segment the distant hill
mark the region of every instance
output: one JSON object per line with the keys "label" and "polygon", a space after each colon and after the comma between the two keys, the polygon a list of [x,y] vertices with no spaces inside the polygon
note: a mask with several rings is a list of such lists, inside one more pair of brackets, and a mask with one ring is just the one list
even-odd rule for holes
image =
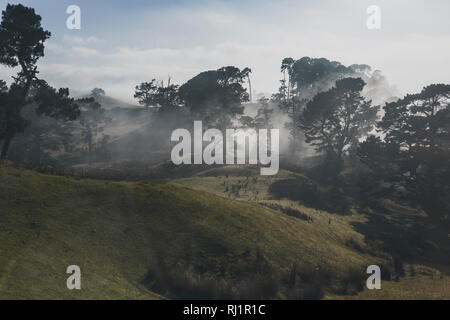
{"label": "distant hill", "polygon": [[101,104],[103,108],[107,109],[107,110],[119,107],[120,108],[143,108],[140,105],[126,102],[116,98],[114,98],[105,94],[96,94],[88,93],[90,94],[82,93],[78,93],[74,95],[77,98],[89,98],[93,97],[97,102]]}
{"label": "distant hill", "polygon": [[108,96],[97,96],[95,97],[94,97],[97,102],[101,104],[103,108],[108,109],[112,109],[117,107],[124,108],[142,108],[142,106],[135,104],[128,103],[112,97]]}

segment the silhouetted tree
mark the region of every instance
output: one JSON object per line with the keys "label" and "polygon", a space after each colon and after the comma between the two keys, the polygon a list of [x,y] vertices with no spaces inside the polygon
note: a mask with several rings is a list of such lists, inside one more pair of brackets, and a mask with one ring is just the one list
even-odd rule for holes
{"label": "silhouetted tree", "polygon": [[273,110],[269,105],[269,99],[263,96],[258,101],[259,107],[255,116],[256,117],[247,116],[243,116],[239,118],[241,123],[244,128],[249,128],[262,129],[264,128],[269,129],[273,127],[271,121],[271,117]]}
{"label": "silhouetted tree", "polygon": [[324,58],[316,58],[304,57],[298,60],[291,58],[283,58],[281,66],[281,71],[283,75],[279,92],[272,96],[272,100],[278,104],[279,108],[289,116],[290,120],[286,125],[291,134],[291,140],[290,153],[294,153],[302,148],[304,139],[299,122],[300,116],[308,101],[312,99],[317,93],[330,89],[337,80],[355,73],[352,69],[344,66],[338,62],[328,60]]}
{"label": "silhouetted tree", "polygon": [[314,95],[321,91],[329,89],[335,81],[352,74],[353,70],[351,68],[347,67],[336,61],[330,61],[324,58],[315,58],[303,57],[293,63],[290,69],[290,75],[293,89],[297,95],[304,94],[303,98],[308,98],[306,93],[310,91],[310,95]]}
{"label": "silhouetted tree", "polygon": [[70,97],[68,88],[61,88],[57,90],[51,87],[44,81],[40,80],[34,97],[37,107],[34,109],[36,116],[34,120],[30,121],[30,125],[33,129],[35,162],[40,165],[42,152],[49,150],[56,151],[63,147],[67,146],[70,135],[70,126],[68,122],[76,120],[80,115],[80,110],[78,104]]}
{"label": "silhouetted tree", "polygon": [[258,128],[264,128],[269,129],[273,128],[272,122],[271,119],[273,111],[273,110],[269,105],[269,99],[263,96],[258,101],[259,105],[260,103],[260,108],[258,108],[256,117],[255,118],[255,127]]}
{"label": "silhouetted tree", "polygon": [[364,81],[359,78],[346,78],[336,82],[335,86],[328,91],[317,94],[306,106],[299,120],[300,126],[306,137],[306,142],[316,147],[317,150],[326,152],[328,159],[334,161],[337,165],[337,172],[340,172],[343,156],[350,146],[356,146],[359,138],[371,131],[375,123],[378,109],[378,106],[371,106],[371,101],[366,101],[361,93],[365,85]]}
{"label": "silhouetted tree", "polygon": [[6,132],[7,124],[6,106],[8,94],[8,89],[5,81],[1,80],[0,81],[0,141],[2,141]]}
{"label": "silhouetted tree", "polygon": [[[384,141],[379,138],[371,137],[361,144],[358,151],[361,160],[365,163],[376,173],[378,178],[390,183],[409,193],[409,199],[418,199],[420,203],[430,214],[443,217],[450,208],[448,200],[450,193],[448,183],[450,179],[450,85],[438,84],[426,86],[419,94],[409,94],[395,102],[387,103],[384,107],[385,114],[378,126],[385,137]],[[390,150],[387,157],[380,154],[386,150]]]}
{"label": "silhouetted tree", "polygon": [[251,104],[252,100],[252,88],[251,84],[250,73],[252,72],[250,68],[247,67],[242,70],[242,74],[247,77],[248,84],[249,88],[248,92],[249,96],[249,101]]}
{"label": "silhouetted tree", "polygon": [[25,7],[22,5],[14,5],[8,4],[6,8],[2,13],[2,21],[0,25],[0,63],[10,67],[15,67],[20,66],[21,70],[14,79],[14,83],[10,86],[6,100],[2,107],[3,120],[6,127],[2,136],[3,144],[1,154],[1,158],[6,158],[11,141],[16,134],[23,131],[27,124],[21,115],[21,108],[28,103],[27,98],[30,89],[34,80],[36,80],[37,68],[37,62],[40,57],[44,56],[44,42],[52,35],[41,27],[41,17],[35,13],[34,9]]}
{"label": "silhouetted tree", "polygon": [[91,90],[91,96],[96,97],[104,96],[105,95],[105,91],[103,89],[99,88],[95,88]]}
{"label": "silhouetted tree", "polygon": [[[285,58],[282,60],[281,71],[283,74],[283,80],[282,80],[284,85],[287,89],[286,98],[290,100],[291,82],[292,67],[295,61],[294,59],[289,57],[290,58]],[[286,81],[286,74],[287,73],[288,78]],[[287,81],[287,86],[286,84]]]}
{"label": "silhouetted tree", "polygon": [[77,102],[80,106],[81,113],[80,114],[79,122],[81,126],[82,135],[84,142],[87,146],[88,155],[89,159],[89,164],[92,164],[94,145],[97,141],[102,142],[104,146],[105,144],[104,138],[108,139],[108,137],[104,135],[100,138],[99,136],[103,131],[106,126],[111,120],[106,115],[105,111],[100,104],[96,102],[93,98],[86,98],[77,100]]}
{"label": "silhouetted tree", "polygon": [[41,165],[43,159],[47,164],[54,161],[51,153],[57,153],[68,148],[70,143],[71,131],[71,122],[79,117],[80,112],[79,107],[73,99],[69,97],[69,89],[63,89],[57,90],[49,86],[44,80],[38,80],[33,82],[29,95],[34,100],[22,108],[21,114],[28,124],[24,132],[16,136],[11,146],[8,158],[13,160]]}
{"label": "silhouetted tree", "polygon": [[246,90],[242,85],[248,75],[249,70],[247,68],[242,71],[238,68],[231,66],[227,66],[214,71],[209,71],[203,72],[191,79],[180,87],[180,95],[186,106],[190,108],[191,112],[196,120],[203,120],[206,126],[216,127],[223,129],[228,127],[231,123],[231,119],[238,115],[243,113],[243,108],[242,103],[249,100],[249,96]]}
{"label": "silhouetted tree", "polygon": [[175,111],[182,106],[179,96],[178,85],[170,84],[169,80],[167,87],[162,83],[158,84],[155,78],[150,82],[146,82],[142,83],[135,88],[135,97],[141,105],[148,107],[157,108],[159,114],[164,114],[169,113]]}

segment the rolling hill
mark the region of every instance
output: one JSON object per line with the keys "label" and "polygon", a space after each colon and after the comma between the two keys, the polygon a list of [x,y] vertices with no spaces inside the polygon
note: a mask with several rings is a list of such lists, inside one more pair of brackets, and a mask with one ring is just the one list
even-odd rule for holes
{"label": "rolling hill", "polygon": [[[140,182],[114,182],[47,175],[2,164],[0,171],[0,299],[153,299],[176,298],[167,283],[172,279],[196,288],[226,283],[234,288],[253,281],[253,270],[269,270],[267,274],[279,274],[282,281],[273,298],[307,297],[303,291],[296,295],[284,283],[285,275],[299,274],[299,283],[314,285],[317,275],[327,278],[326,283],[319,282],[326,293],[335,298],[343,294],[356,293],[356,289],[348,287],[365,280],[359,272],[372,263],[392,268],[391,256],[365,247],[363,234],[355,230],[354,225],[358,223],[364,224],[367,219],[364,215],[335,215],[322,210],[316,210],[285,200],[269,200],[247,201],[231,199],[192,188],[195,183],[211,190],[221,190],[213,184],[222,184],[224,179],[243,179],[219,172],[206,171],[190,179],[175,180],[171,183],[162,185]],[[82,289],[70,291],[66,287],[66,268],[70,265],[80,265],[82,276]],[[166,273],[169,269],[186,273],[180,279]],[[269,182],[259,181],[260,195]],[[279,177],[299,176],[284,170]],[[155,281],[155,274],[165,281]],[[206,183],[198,183],[202,178]]]}

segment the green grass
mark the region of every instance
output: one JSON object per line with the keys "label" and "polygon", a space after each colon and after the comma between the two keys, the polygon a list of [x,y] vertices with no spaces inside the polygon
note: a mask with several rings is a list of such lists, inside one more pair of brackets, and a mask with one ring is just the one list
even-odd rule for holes
{"label": "green grass", "polygon": [[[5,299],[157,299],[162,297],[147,290],[141,283],[151,265],[161,256],[173,261],[189,259],[199,264],[212,260],[222,260],[225,255],[261,251],[275,267],[286,271],[295,260],[307,265],[328,266],[344,273],[348,266],[363,266],[380,260],[346,247],[343,243],[347,234],[357,236],[348,226],[337,221],[330,225],[306,222],[256,204],[233,201],[207,193],[171,185],[159,185],[139,183],[119,183],[45,175],[30,171],[1,166],[0,174],[0,298]],[[66,288],[66,267],[73,264],[80,265],[82,273],[82,291],[71,291]]]}
{"label": "green grass", "polygon": [[[315,260],[314,263],[325,263],[323,259],[317,258],[324,252],[331,248],[332,255],[338,259],[349,254],[351,260],[353,256],[345,245],[346,241],[351,238],[359,242],[363,245],[363,235],[355,231],[351,224],[356,222],[363,223],[367,221],[365,215],[356,213],[352,215],[336,215],[325,211],[307,207],[296,201],[292,201],[288,199],[273,199],[269,194],[268,189],[271,184],[276,181],[291,178],[296,178],[308,180],[307,177],[284,170],[280,170],[279,174],[275,176],[252,176],[247,179],[237,167],[230,166],[219,169],[214,169],[190,178],[178,179],[171,182],[173,185],[184,186],[196,190],[207,191],[222,197],[239,201],[256,203],[263,205],[272,203],[286,207],[295,209],[311,217],[313,221],[306,221],[294,218],[289,218],[301,227],[298,230],[300,238],[305,239],[310,239],[308,246],[313,243],[312,248],[321,252],[310,258]],[[242,187],[238,193],[230,193],[231,185],[243,185],[247,184],[247,188]],[[287,218],[280,212],[276,211],[280,217]],[[349,263],[338,261],[347,267]],[[228,185],[229,192],[225,191]],[[324,253],[327,259],[328,255]]]}
{"label": "green grass", "polygon": [[[0,173],[0,299],[90,299],[141,298],[150,299],[158,297],[139,284],[140,277],[146,271],[148,255],[147,240],[144,228],[140,227],[137,215],[131,210],[124,210],[133,203],[127,203],[127,187],[106,182],[88,181],[79,181],[67,178],[41,175],[33,172],[1,167]],[[80,265],[82,274],[82,291],[69,291],[66,287],[66,267],[73,264]]]}
{"label": "green grass", "polygon": [[[142,283],[149,270],[155,266],[161,257],[170,264],[204,266],[207,273],[214,274],[216,266],[225,265],[246,252],[261,252],[276,270],[287,272],[294,262],[306,270],[318,268],[334,270],[336,276],[345,276],[349,269],[364,270],[369,264],[387,264],[387,259],[365,247],[364,236],[355,226],[365,226],[371,218],[356,210],[350,215],[338,215],[307,207],[298,202],[285,199],[272,199],[267,191],[271,183],[285,178],[309,179],[301,175],[282,170],[275,177],[262,177],[243,168],[228,167],[204,171],[190,178],[175,180],[165,185],[137,182],[114,182],[47,175],[2,165],[0,169],[0,299],[164,299],[162,295],[150,291]],[[82,291],[66,289],[66,267],[73,264],[80,265],[82,274]],[[403,289],[403,296],[408,296],[408,281],[383,282],[387,298]],[[311,217],[312,220],[299,219],[269,208],[270,204],[291,208]],[[387,202],[386,207],[413,221],[416,215],[415,211]],[[232,195],[225,191],[226,185],[243,184],[249,180],[247,187]],[[435,282],[426,284],[438,288],[448,288],[448,276],[432,281],[443,281],[442,285]],[[372,293],[363,292],[350,298],[379,298]],[[329,294],[325,297],[334,299],[349,298]],[[450,292],[442,290],[441,295],[448,298]],[[394,214],[388,218],[399,224]],[[425,276],[418,272],[417,278]],[[355,245],[349,245],[350,238]]]}
{"label": "green grass", "polygon": [[[450,299],[450,284],[448,260],[448,242],[443,241],[425,227],[426,214],[420,209],[403,206],[387,199],[379,202],[383,212],[375,212],[369,209],[363,212],[356,205],[350,210],[351,214],[343,215],[334,214],[305,206],[301,201],[294,201],[286,198],[280,199],[274,198],[269,192],[269,188],[273,182],[289,179],[313,183],[308,177],[281,169],[278,175],[271,177],[251,176],[247,179],[248,169],[236,166],[229,166],[224,168],[212,169],[188,178],[172,180],[173,184],[213,193],[222,197],[247,202],[251,202],[266,205],[274,204],[286,208],[292,208],[312,218],[312,221],[303,221],[299,222],[302,226],[298,232],[301,238],[309,239],[317,251],[317,256],[308,258],[316,263],[327,264],[326,259],[336,259],[347,267],[352,263],[352,254],[348,255],[349,261],[341,261],[341,257],[345,258],[348,253],[349,239],[357,251],[368,252],[382,257],[386,252],[379,248],[369,248],[364,240],[368,238],[383,245],[400,255],[407,256],[411,267],[419,271],[397,281],[384,281],[382,290],[366,290],[355,296],[343,296],[328,294],[325,298],[332,299]],[[335,257],[323,256],[324,248],[330,248]],[[241,186],[236,193],[232,189],[233,184]],[[422,267],[422,263],[426,263],[429,267]],[[322,191],[324,186],[318,186]],[[428,271],[419,272],[424,269]]]}
{"label": "green grass", "polygon": [[[354,296],[346,296],[330,295],[326,296],[326,299],[346,299],[369,300],[446,300],[450,299],[450,278],[447,276],[432,268],[419,265],[408,265],[406,268],[407,273],[406,277],[402,278],[398,281],[381,281],[381,290],[369,290],[366,288],[361,292]],[[412,275],[410,271],[414,267],[414,275]]]}

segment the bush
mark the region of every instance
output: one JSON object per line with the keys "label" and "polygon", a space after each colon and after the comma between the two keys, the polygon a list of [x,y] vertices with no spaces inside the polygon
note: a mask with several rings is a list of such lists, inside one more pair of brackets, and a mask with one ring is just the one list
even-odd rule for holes
{"label": "bush", "polygon": [[228,265],[226,261],[215,269],[223,269],[222,275],[212,274],[206,272],[202,273],[198,270],[205,269],[198,266],[192,266],[176,264],[171,266],[160,259],[158,263],[149,270],[143,282],[150,290],[174,299],[273,299],[278,296],[279,288],[279,278],[278,274],[275,270],[260,252],[256,252],[256,256],[253,256],[247,251],[236,257],[232,257],[232,262]]}
{"label": "bush", "polygon": [[200,299],[204,300],[217,299],[262,300],[283,298],[295,300],[316,300],[324,297],[325,292],[329,291],[339,294],[355,294],[363,289],[364,282],[366,278],[365,270],[351,269],[343,274],[338,274],[333,270],[325,267],[306,265],[300,265],[294,262],[287,271],[279,271],[273,267],[260,251],[253,255],[248,251],[242,254],[231,257],[229,261],[222,261],[219,266],[209,266],[209,269],[221,270],[221,272],[199,272],[200,268],[193,265],[179,264],[170,265],[161,261],[150,269],[143,282],[148,288],[169,298],[178,299]]}

